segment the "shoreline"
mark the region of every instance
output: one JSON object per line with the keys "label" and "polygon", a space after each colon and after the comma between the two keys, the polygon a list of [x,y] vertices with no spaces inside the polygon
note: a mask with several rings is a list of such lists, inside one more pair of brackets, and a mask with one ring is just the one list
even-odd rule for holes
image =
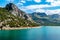
{"label": "shoreline", "polygon": [[[16,30],[27,29],[38,28],[40,28],[40,26],[36,27],[11,27],[13,28],[7,27],[3,27],[2,30]],[[0,29],[1,31],[1,27]]]}

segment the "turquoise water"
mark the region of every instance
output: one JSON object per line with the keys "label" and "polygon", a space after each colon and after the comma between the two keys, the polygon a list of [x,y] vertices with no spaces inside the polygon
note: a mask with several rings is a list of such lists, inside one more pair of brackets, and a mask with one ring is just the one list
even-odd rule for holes
{"label": "turquoise water", "polygon": [[18,30],[0,30],[0,40],[60,40],[60,27],[55,26],[57,27],[47,26],[43,26],[39,28],[26,29]]}

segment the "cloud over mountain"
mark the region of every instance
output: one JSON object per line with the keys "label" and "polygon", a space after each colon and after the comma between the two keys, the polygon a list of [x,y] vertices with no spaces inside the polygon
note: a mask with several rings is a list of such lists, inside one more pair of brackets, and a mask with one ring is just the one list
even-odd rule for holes
{"label": "cloud over mountain", "polygon": [[[30,10],[32,12],[37,11],[38,12],[42,12],[40,11],[45,12],[48,14],[50,13],[47,11],[51,11],[49,12],[53,14],[55,13],[56,14],[57,12],[57,15],[60,11],[59,12],[60,6],[59,8],[60,4],[60,0],[47,0],[43,2],[49,2],[50,4],[51,5],[45,4],[41,4],[31,5],[33,4],[26,6],[22,7],[22,10],[26,11]],[[40,1],[41,2],[43,1],[41,0],[33,0],[36,2]],[[45,11],[45,9],[46,9],[46,10]],[[52,11],[53,11],[53,12],[52,13]]]}
{"label": "cloud over mountain", "polygon": [[[55,11],[53,10],[59,11],[60,7],[60,0],[3,0],[5,1],[0,0],[0,6],[4,6],[5,5],[9,2],[12,2],[18,6],[18,8],[19,8],[24,11],[28,13],[35,12],[33,11],[41,12],[42,11],[43,12],[47,12],[48,10]],[[53,12],[52,14],[54,14]],[[3,2],[4,2],[4,3],[3,4]],[[37,11],[37,10],[38,10],[39,11]]]}

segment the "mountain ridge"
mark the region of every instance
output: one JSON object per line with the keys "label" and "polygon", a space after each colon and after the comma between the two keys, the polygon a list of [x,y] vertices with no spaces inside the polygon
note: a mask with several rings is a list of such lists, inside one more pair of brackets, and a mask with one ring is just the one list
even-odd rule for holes
{"label": "mountain ridge", "polygon": [[27,14],[21,10],[15,5],[12,3],[8,3],[10,4],[7,4],[5,8],[11,13],[16,16],[19,16],[23,18],[29,20],[33,20],[27,15],[29,14]]}
{"label": "mountain ridge", "polygon": [[[17,8],[18,11],[15,11],[16,10],[15,7],[11,7],[11,4],[9,8],[9,3],[8,6],[4,8],[0,8],[0,28],[2,28],[2,27],[34,27],[34,26],[38,26],[38,24],[36,24],[36,23],[29,19],[29,17],[26,15],[26,13],[23,13],[23,11],[20,13],[20,10]],[[14,13],[16,14],[17,13],[18,15],[14,15]],[[20,14],[23,16],[20,16]],[[10,7],[12,8],[10,9]],[[26,18],[27,16],[28,18]],[[18,13],[19,10],[19,13]],[[13,9],[14,8],[14,9]],[[22,13],[22,14],[21,13]],[[19,15],[19,16],[18,15]],[[24,17],[24,18],[23,18]],[[29,19],[29,20],[28,19]]]}
{"label": "mountain ridge", "polygon": [[47,15],[46,13],[34,12],[31,14],[29,14],[34,21],[42,26],[60,26],[59,23],[60,25],[60,15],[56,14],[51,15]]}

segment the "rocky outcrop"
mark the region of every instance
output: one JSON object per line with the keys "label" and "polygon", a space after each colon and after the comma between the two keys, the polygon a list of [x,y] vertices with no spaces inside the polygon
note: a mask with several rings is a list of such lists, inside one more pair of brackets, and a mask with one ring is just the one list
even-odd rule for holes
{"label": "rocky outcrop", "polygon": [[29,15],[19,9],[18,8],[17,6],[12,3],[10,3],[6,5],[6,9],[11,13],[16,16],[19,16],[24,19],[28,20],[32,20],[29,16]]}

